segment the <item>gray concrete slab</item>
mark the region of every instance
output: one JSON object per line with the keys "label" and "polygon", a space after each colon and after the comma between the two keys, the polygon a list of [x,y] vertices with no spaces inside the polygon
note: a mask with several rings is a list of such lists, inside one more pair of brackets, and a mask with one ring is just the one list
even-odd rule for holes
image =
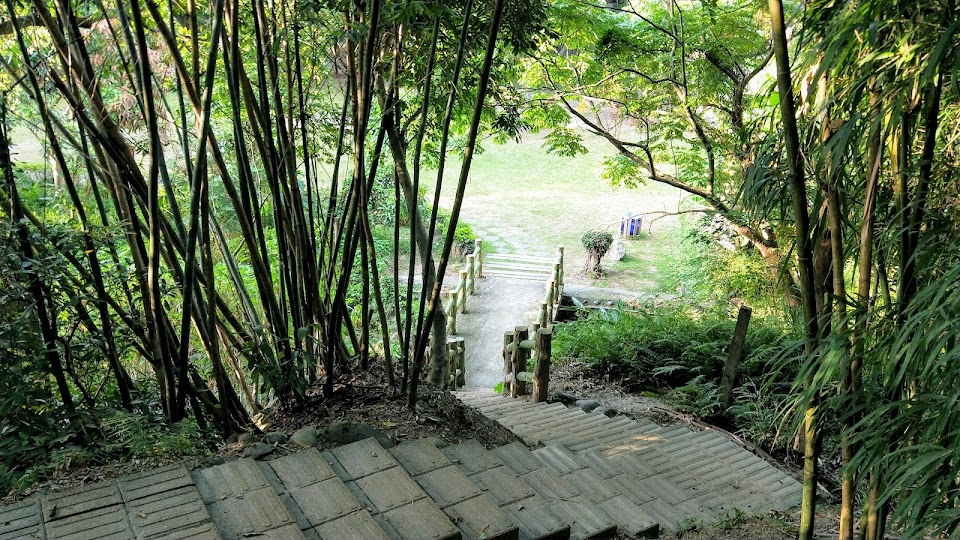
{"label": "gray concrete slab", "polygon": [[46,524],[46,537],[51,540],[92,540],[96,539],[115,540],[131,540],[135,537],[128,521],[125,508],[118,504],[113,506],[100,507],[80,513],[74,513],[67,517],[47,519]]}
{"label": "gray concrete slab", "polygon": [[481,495],[480,488],[473,482],[455,465],[451,465],[417,476],[414,479],[417,483],[439,507],[443,509]]}
{"label": "gray concrete slab", "polygon": [[494,454],[487,450],[476,440],[470,439],[459,444],[444,448],[442,451],[451,461],[459,466],[466,474],[471,475],[481,471],[491,469],[495,467],[501,466],[501,462]]}
{"label": "gray concrete slab", "polygon": [[357,480],[363,477],[380,472],[399,465],[390,453],[384,449],[371,437],[357,442],[335,448],[330,451],[349,476],[349,479]]}
{"label": "gray concrete slab", "polygon": [[563,478],[573,485],[590,500],[596,503],[600,503],[621,495],[622,493],[615,483],[611,482],[601,477],[596,473],[589,469],[580,469],[564,475]]}
{"label": "gray concrete slab", "polygon": [[612,538],[617,533],[617,523],[598,506],[581,495],[570,499],[554,501],[562,514],[572,518],[570,538],[574,540],[599,539]]}
{"label": "gray concrete slab", "polygon": [[176,530],[157,537],[153,540],[222,540],[221,536],[215,527],[212,523],[206,523],[195,526]]}
{"label": "gray concrete slab", "polygon": [[193,480],[188,470],[181,465],[171,465],[140,472],[132,475],[122,477],[118,479],[118,485],[122,496],[125,501],[132,501],[140,498],[152,496],[156,494],[193,485]]}
{"label": "gray concrete slab", "polygon": [[269,483],[255,461],[251,459],[241,459],[197,471],[194,476],[202,498],[208,504],[226,499],[257,490],[270,487]]}
{"label": "gray concrete slab", "polygon": [[336,477],[334,470],[323,458],[317,450],[312,448],[304,450],[267,462],[268,466],[274,471],[278,478],[288,490],[322,482]]}
{"label": "gray concrete slab", "polygon": [[324,523],[314,528],[322,540],[388,540],[389,536],[366,511],[358,511]]}
{"label": "gray concrete slab", "polygon": [[570,537],[570,522],[559,515],[554,505],[538,495],[520,501],[502,506],[501,508],[513,521],[519,528],[521,538],[532,540],[565,540]]}
{"label": "gray concrete slab", "polygon": [[519,536],[519,527],[510,520],[492,499],[485,495],[478,496],[464,500],[443,510],[447,515],[461,530],[464,538],[469,539],[484,538],[488,540],[517,540]]}
{"label": "gray concrete slab", "polygon": [[523,445],[517,442],[514,442],[494,449],[494,454],[506,465],[512,470],[519,475],[525,474],[539,469],[546,466]]}
{"label": "gray concrete slab", "polygon": [[292,488],[289,494],[311,526],[317,526],[332,520],[340,518],[364,509],[339,478],[329,478],[329,479],[303,487]]}
{"label": "gray concrete slab", "polygon": [[505,466],[500,466],[477,473],[470,477],[477,485],[501,505],[511,504],[536,495],[532,488],[518,478],[515,472]]}
{"label": "gray concrete slab", "polygon": [[43,523],[40,500],[33,499],[4,507],[0,511],[0,540],[11,540],[15,538],[36,538],[43,534]]}
{"label": "gray concrete slab", "polygon": [[405,472],[399,465],[392,468],[369,475],[356,480],[357,484],[379,512],[384,513],[399,507],[410,504],[427,496],[424,492]]}
{"label": "gray concrete slab", "polygon": [[[242,493],[214,502],[208,506],[213,521],[226,538],[241,538],[259,535],[264,536],[278,534],[277,529],[297,531],[291,538],[303,538],[299,528],[277,494],[269,486],[259,489]],[[293,529],[286,526],[293,525]]]}
{"label": "gray concrete slab", "polygon": [[520,475],[520,479],[529,485],[534,491],[550,500],[558,499],[561,500],[572,499],[582,494],[580,490],[562,477],[552,469],[545,467]]}
{"label": "gray concrete slab", "polygon": [[53,492],[41,498],[42,514],[47,521],[57,520],[98,509],[121,504],[121,496],[116,481],[108,481],[81,487],[61,492]]}
{"label": "gray concrete slab", "polygon": [[660,530],[659,523],[639,506],[625,496],[617,496],[598,504],[605,512],[616,520],[619,532],[629,537],[636,538],[658,538]]}
{"label": "gray concrete slab", "polygon": [[542,462],[561,474],[567,474],[574,471],[587,468],[587,463],[564,446],[556,445],[552,445],[532,451],[534,455],[539,458]]}
{"label": "gray concrete slab", "polygon": [[461,532],[440,509],[428,499],[423,499],[394,509],[383,514],[386,520],[398,534],[400,538],[412,540],[452,540],[462,538]]}
{"label": "gray concrete slab", "polygon": [[210,517],[206,507],[194,485],[190,484],[176,489],[157,493],[128,502],[127,509],[133,530],[138,537],[147,539],[161,537],[183,528],[190,528],[210,522]]}
{"label": "gray concrete slab", "polygon": [[450,465],[452,461],[430,442],[424,439],[418,439],[410,441],[406,441],[389,450],[394,457],[403,467],[409,473],[414,476],[435,470]]}

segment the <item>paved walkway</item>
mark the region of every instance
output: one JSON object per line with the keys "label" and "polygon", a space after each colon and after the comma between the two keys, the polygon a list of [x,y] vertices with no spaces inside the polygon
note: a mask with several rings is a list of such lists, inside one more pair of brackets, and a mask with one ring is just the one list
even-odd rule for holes
{"label": "paved walkway", "polygon": [[466,386],[492,388],[503,379],[503,365],[502,350],[504,333],[518,326],[530,325],[537,317],[539,306],[544,294],[544,282],[497,276],[486,270],[487,277],[478,279],[476,293],[467,299],[467,312],[457,316],[457,336],[465,338],[466,353]]}

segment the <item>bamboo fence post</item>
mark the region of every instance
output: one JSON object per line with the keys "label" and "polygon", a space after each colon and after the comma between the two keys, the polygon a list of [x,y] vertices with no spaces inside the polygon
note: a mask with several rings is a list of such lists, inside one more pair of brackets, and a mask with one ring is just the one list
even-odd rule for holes
{"label": "bamboo fence post", "polygon": [[443,387],[448,388],[450,387],[450,373],[451,343],[452,338],[448,337],[446,342],[443,346],[447,351],[447,361],[441,368]]}
{"label": "bamboo fence post", "polygon": [[508,331],[504,333],[503,350],[503,379],[502,394],[507,397],[510,393],[512,368],[512,353],[510,349],[514,342],[515,335],[515,331]]}
{"label": "bamboo fence post", "polygon": [[547,310],[548,319],[548,323],[553,321],[555,317],[554,306],[557,300],[555,297],[556,281],[552,279],[549,284],[549,290]]}
{"label": "bamboo fence post", "polygon": [[514,332],[511,355],[511,363],[512,377],[510,391],[510,397],[517,398],[522,392],[522,383],[519,379],[519,374],[525,366],[524,350],[521,346],[522,342],[528,339],[529,334],[527,326],[520,326],[515,328]]}
{"label": "bamboo fence post", "polygon": [[477,266],[476,275],[478,277],[483,277],[483,262],[482,239],[475,239],[475,246],[476,262]]}
{"label": "bamboo fence post", "polygon": [[537,347],[539,342],[537,340],[538,330],[542,327],[538,322],[534,322],[530,327],[530,333],[534,342],[534,346],[531,352],[531,357],[537,359]]}
{"label": "bamboo fence post", "polygon": [[457,304],[455,291],[446,291],[447,301],[447,330],[448,334],[456,334],[457,330],[456,322],[457,316]]}
{"label": "bamboo fence post", "polygon": [[550,369],[552,341],[552,328],[540,328],[536,333],[536,352],[532,392],[534,402],[542,402],[547,400],[548,396],[549,373]]}
{"label": "bamboo fence post", "polygon": [[559,262],[553,264],[553,276],[554,298],[554,302],[558,305],[560,304],[562,291],[561,272],[561,265]]}
{"label": "bamboo fence post", "polygon": [[459,304],[461,313],[466,313],[467,297],[466,274],[467,274],[465,270],[461,270],[459,273],[460,281],[460,292],[459,290],[460,300]]}
{"label": "bamboo fence post", "polygon": [[474,261],[475,257],[474,254],[468,254],[467,257],[467,283],[469,291],[471,295],[475,294],[475,274]]}
{"label": "bamboo fence post", "polygon": [[564,246],[558,246],[557,250],[558,252],[559,272],[559,276],[558,281],[560,288],[560,293],[561,295],[564,285]]}
{"label": "bamboo fence post", "polygon": [[541,301],[540,315],[539,319],[540,327],[548,327],[549,323],[547,308],[547,301]]}

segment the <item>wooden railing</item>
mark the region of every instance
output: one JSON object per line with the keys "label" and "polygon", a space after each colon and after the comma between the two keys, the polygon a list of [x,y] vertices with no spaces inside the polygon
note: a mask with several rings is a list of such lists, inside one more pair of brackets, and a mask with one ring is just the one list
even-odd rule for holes
{"label": "wooden railing", "polygon": [[476,278],[483,277],[483,261],[482,240],[476,239],[473,252],[466,256],[466,261],[463,269],[459,271],[459,281],[455,287],[445,293],[446,299],[444,307],[447,318],[447,334],[456,334],[457,313],[467,313],[467,296],[475,294],[476,287]]}
{"label": "wooden railing", "polygon": [[[465,384],[465,338],[456,336],[457,313],[466,313],[467,297],[476,293],[476,278],[483,277],[483,261],[482,240],[476,239],[472,253],[466,254],[464,268],[459,273],[459,280],[454,288],[444,293],[446,299],[443,308],[447,316],[447,331],[448,335],[446,344],[448,361],[443,368],[443,380],[447,382],[448,388],[455,389],[461,387]],[[433,362],[433,344],[431,339],[427,353],[427,363]]]}
{"label": "wooden railing", "polygon": [[[521,326],[505,333],[503,351],[504,368],[503,395],[513,397],[525,394],[527,381],[532,383],[532,397],[534,402],[546,401],[548,393],[549,369],[551,358],[553,322],[559,309],[564,287],[564,247],[559,245],[550,277],[545,284],[545,294],[541,304],[538,320],[529,327]],[[528,371],[528,360],[534,359],[533,371]]]}

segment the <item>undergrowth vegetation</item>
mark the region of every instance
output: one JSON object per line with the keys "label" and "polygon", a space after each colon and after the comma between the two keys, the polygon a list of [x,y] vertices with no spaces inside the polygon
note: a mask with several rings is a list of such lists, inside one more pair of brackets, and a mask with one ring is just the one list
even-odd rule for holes
{"label": "undergrowth vegetation", "polygon": [[84,411],[72,417],[63,414],[64,422],[46,424],[45,429],[13,430],[10,421],[1,423],[6,433],[0,439],[0,494],[23,490],[43,481],[81,468],[139,460],[154,464],[185,457],[200,457],[210,455],[215,447],[216,434],[200,428],[192,418],[169,424],[161,415],[131,413],[115,409],[102,408]]}
{"label": "undergrowth vegetation", "polygon": [[720,401],[719,383],[736,321],[722,309],[705,311],[675,304],[626,309],[622,304],[613,309],[593,311],[576,320],[558,324],[553,344],[555,355],[565,361],[579,361],[598,376],[620,381],[626,388],[639,392],[654,392],[680,410],[701,417],[723,417],[748,439],[769,449],[785,441],[779,435],[785,404],[798,367],[783,359],[783,352],[798,338],[792,327],[774,318],[755,318],[750,325],[739,370],[739,380],[733,405],[725,410]]}

